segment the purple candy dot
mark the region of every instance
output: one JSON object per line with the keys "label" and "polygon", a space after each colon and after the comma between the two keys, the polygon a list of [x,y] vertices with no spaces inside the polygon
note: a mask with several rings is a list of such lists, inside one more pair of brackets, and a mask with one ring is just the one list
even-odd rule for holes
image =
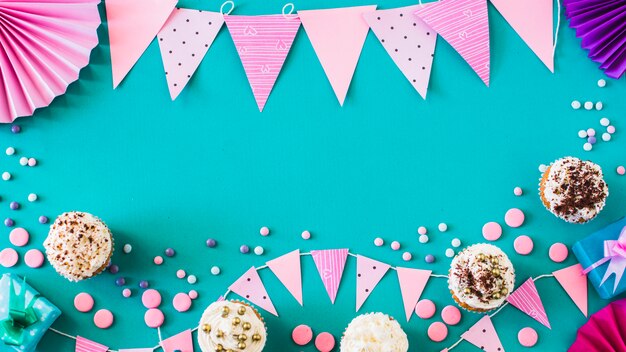
{"label": "purple candy dot", "polygon": [[118,286],[123,286],[127,283],[126,282],[124,277],[120,277],[115,280],[115,284]]}
{"label": "purple candy dot", "polygon": [[433,255],[429,254],[425,256],[425,261],[428,263],[433,263],[435,261],[435,257]]}
{"label": "purple candy dot", "polygon": [[42,215],[43,216],[40,216],[38,220],[39,220],[39,223],[44,224],[48,223],[48,219],[47,217]]}
{"label": "purple candy dot", "polygon": [[140,280],[139,287],[143,289],[147,289],[149,286],[149,285],[148,281],[144,280],[142,280],[141,282]]}
{"label": "purple candy dot", "polygon": [[21,127],[18,125],[13,125],[11,128],[12,133],[16,134],[21,132]]}
{"label": "purple candy dot", "polygon": [[14,225],[14,221],[10,218],[6,218],[4,221],[5,226],[10,227],[12,227]]}
{"label": "purple candy dot", "polygon": [[216,240],[212,239],[208,239],[206,242],[207,247],[212,248],[214,248],[217,244]]}
{"label": "purple candy dot", "polygon": [[250,250],[248,246],[246,245],[242,245],[240,248],[240,252],[244,254],[250,253],[249,252]]}
{"label": "purple candy dot", "polygon": [[597,142],[596,137],[592,136],[590,138],[589,136],[587,140],[588,142],[588,143],[592,144],[592,145],[596,143]]}
{"label": "purple candy dot", "polygon": [[175,250],[172,248],[167,248],[165,251],[165,255],[169,257],[171,257],[175,255]]}
{"label": "purple candy dot", "polygon": [[109,272],[113,274],[115,274],[119,272],[119,266],[114,264],[109,267]]}
{"label": "purple candy dot", "polygon": [[14,201],[10,203],[10,209],[14,210],[18,210],[20,208],[20,204],[17,202]]}

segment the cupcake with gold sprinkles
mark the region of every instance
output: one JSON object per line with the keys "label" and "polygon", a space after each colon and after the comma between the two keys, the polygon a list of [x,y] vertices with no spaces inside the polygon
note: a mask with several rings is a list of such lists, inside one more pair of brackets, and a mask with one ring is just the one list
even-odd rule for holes
{"label": "cupcake with gold sprinkles", "polygon": [[515,272],[512,264],[507,255],[499,248],[490,244],[476,244],[466,248],[455,256],[451,264],[448,283],[453,299],[464,309],[475,312],[486,312],[497,308],[503,303],[514,288],[515,280]]}
{"label": "cupcake with gold sprinkles", "polygon": [[204,312],[200,320],[198,330],[198,344],[203,352],[232,351],[261,352],[265,348],[267,334],[264,322],[258,311],[247,304],[241,302],[228,300],[215,302],[208,306]]}

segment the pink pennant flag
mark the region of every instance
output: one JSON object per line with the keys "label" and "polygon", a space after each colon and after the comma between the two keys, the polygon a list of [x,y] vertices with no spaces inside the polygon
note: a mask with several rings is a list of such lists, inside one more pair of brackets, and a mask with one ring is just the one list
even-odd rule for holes
{"label": "pink pennant flag", "polygon": [[461,338],[481,349],[487,352],[504,352],[504,349],[489,315],[485,315],[467,331],[461,335]]}
{"label": "pink pennant flag", "polygon": [[522,1],[502,0],[491,0],[491,2],[524,41],[548,68],[552,72],[554,72],[553,25],[553,0]]}
{"label": "pink pennant flag", "polygon": [[583,272],[582,264],[576,264],[569,267],[553,272],[553,275],[583,314],[587,317],[588,309],[587,276]]}
{"label": "pink pennant flag", "polygon": [[113,81],[113,86],[115,89],[131,69],[159,31],[175,7],[177,0],[107,0],[105,4],[109,35]]}
{"label": "pink pennant flag", "polygon": [[427,92],[435,49],[437,35],[435,31],[428,26],[420,19],[412,14],[421,6],[430,6],[426,4],[365,13],[364,18],[387,52],[401,71],[421,96],[425,99]]}
{"label": "pink pennant flag", "polygon": [[376,10],[376,5],[363,6],[332,9],[297,11],[308,36],[335,93],[342,107],[348,90],[362,50],[369,27],[363,18],[363,14]]}
{"label": "pink pennant flag", "polygon": [[356,294],[356,311],[358,311],[370,294],[390,268],[390,265],[359,255],[357,255],[357,271]]}
{"label": "pink pennant flag", "polygon": [[260,111],[262,111],[266,103],[292,45],[301,23],[298,15],[282,15],[248,16],[225,16],[226,23],[238,52]]}
{"label": "pink pennant flag", "polygon": [[332,303],[334,304],[345,266],[348,254],[348,249],[334,249],[330,250],[318,250],[310,251],[321,278]]}
{"label": "pink pennant flag", "polygon": [[133,349],[121,349],[117,351],[119,352],[153,352],[155,351],[151,348],[135,348]]}
{"label": "pink pennant flag", "polygon": [[488,17],[486,0],[442,0],[420,8],[414,13],[439,34],[462,56],[488,87],[489,85],[490,61],[490,46]]}
{"label": "pink pennant flag", "polygon": [[275,259],[271,260],[266,263],[269,268],[278,278],[281,282],[301,305],[303,304],[302,299],[302,277],[301,273],[300,250],[298,249],[284,255]]}
{"label": "pink pennant flag", "polygon": [[431,271],[427,270],[397,267],[397,272],[407,321],[408,322],[412,316],[417,303],[430,277]]}
{"label": "pink pennant flag", "polygon": [[103,345],[79,336],[78,335],[76,339],[75,352],[106,352],[108,349],[108,347]]}
{"label": "pink pennant flag", "polygon": [[224,22],[224,17],[221,13],[202,11],[191,9],[176,8],[172,13],[157,35],[159,45],[171,98],[175,100],[186,85],[203,59],[220,30]]}
{"label": "pink pennant flag", "polygon": [[278,315],[262,281],[254,267],[251,267],[248,271],[241,276],[238,280],[229,287],[229,290],[245,298],[254,304],[276,316]]}
{"label": "pink pennant flag", "polygon": [[533,279],[530,278],[508,296],[507,301],[511,304],[539,322],[550,329],[551,327],[546,313]]}
{"label": "pink pennant flag", "polygon": [[192,334],[191,330],[186,330],[178,334],[160,342],[160,346],[162,347],[164,352],[173,352],[177,351],[182,352],[194,352]]}

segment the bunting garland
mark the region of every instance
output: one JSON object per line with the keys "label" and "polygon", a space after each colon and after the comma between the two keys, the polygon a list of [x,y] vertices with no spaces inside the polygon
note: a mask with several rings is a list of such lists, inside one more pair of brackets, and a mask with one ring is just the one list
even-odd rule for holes
{"label": "bunting garland", "polygon": [[192,334],[191,330],[186,330],[180,333],[160,342],[160,346],[162,347],[164,352],[194,352]]}
{"label": "bunting garland", "polygon": [[487,352],[503,352],[505,351],[489,315],[487,315],[482,318],[460,337],[464,340]]}
{"label": "bunting garland", "polygon": [[324,250],[310,251],[321,278],[332,303],[334,304],[345,266],[348,254],[348,249],[334,249],[330,250]]}
{"label": "bunting garland", "polygon": [[531,277],[507,297],[507,301],[514,306],[550,329],[551,327],[546,313],[533,279]]}
{"label": "bunting garland", "polygon": [[75,352],[104,352],[108,351],[108,347],[77,335],[75,348]]}
{"label": "bunting garland", "polygon": [[431,274],[431,270],[426,270],[407,268],[397,267],[397,273],[407,321],[408,322],[413,314],[415,308]]}
{"label": "bunting garland", "polygon": [[553,272],[555,278],[563,288],[582,313],[583,313],[586,318],[588,314],[587,277],[583,272],[583,268],[581,264],[576,264],[569,267]]}
{"label": "bunting garland", "polygon": [[288,290],[298,302],[301,305],[303,305],[302,296],[302,281],[300,257],[300,250],[295,250],[275,259],[268,261],[266,264],[271,271],[276,275],[281,282]]}
{"label": "bunting garland", "polygon": [[253,266],[246,272],[240,278],[229,287],[229,290],[245,298],[254,304],[276,316],[278,315],[259,275],[257,271]]}
{"label": "bunting garland", "polygon": [[359,255],[357,255],[356,303],[356,311],[358,311],[373,290],[390,268],[391,266],[388,264],[378,261]]}

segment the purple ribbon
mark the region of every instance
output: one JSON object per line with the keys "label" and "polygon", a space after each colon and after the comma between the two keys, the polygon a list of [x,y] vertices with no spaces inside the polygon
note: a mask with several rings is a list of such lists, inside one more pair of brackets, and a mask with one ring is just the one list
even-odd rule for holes
{"label": "purple ribbon", "polygon": [[615,280],[613,294],[615,292],[626,269],[626,225],[622,230],[617,240],[608,240],[604,241],[604,257],[582,271],[585,275],[608,261],[610,263],[600,284],[601,285],[613,274],[615,274]]}

